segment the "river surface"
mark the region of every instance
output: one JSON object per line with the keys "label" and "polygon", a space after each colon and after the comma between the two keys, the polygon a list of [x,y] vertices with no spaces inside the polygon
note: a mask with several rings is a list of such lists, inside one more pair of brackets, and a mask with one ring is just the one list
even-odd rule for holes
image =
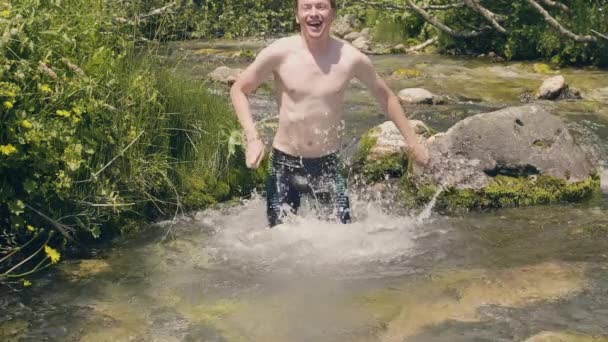
{"label": "river surface", "polygon": [[[608,198],[600,193],[588,202],[468,213],[449,216],[404,211],[396,202],[352,193],[355,222],[347,226],[319,220],[313,213],[314,201],[305,202],[303,213],[271,231],[266,227],[265,204],[261,196],[157,224],[138,237],[120,241],[91,260],[68,261],[35,279],[31,288],[6,290],[0,297],[0,341],[447,341],[608,341]],[[413,116],[426,122],[439,132],[467,116],[520,103],[520,94],[535,90],[548,75],[536,73],[532,63],[496,63],[486,60],[428,55],[372,57],[375,64],[395,91],[405,87],[423,87],[453,100],[446,105],[408,107]],[[583,94],[583,100],[543,103],[554,113],[565,119],[574,135],[601,164],[605,163],[608,128],[608,71],[592,69],[565,69],[558,71]],[[170,47],[171,58],[180,61],[179,72],[200,79],[218,65],[243,66],[247,61],[221,57],[242,48],[259,49],[259,44],[189,42]],[[347,92],[347,137],[344,144],[347,149],[361,133],[384,120],[376,103],[356,82]],[[269,89],[263,89],[253,96],[256,118],[272,123],[276,116]],[[388,77],[396,67],[420,70],[421,77],[398,80]]]}

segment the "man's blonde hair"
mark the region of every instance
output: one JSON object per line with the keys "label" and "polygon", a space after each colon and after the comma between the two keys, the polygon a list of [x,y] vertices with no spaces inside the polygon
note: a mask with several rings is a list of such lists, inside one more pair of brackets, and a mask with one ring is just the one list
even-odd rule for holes
{"label": "man's blonde hair", "polygon": [[[333,10],[335,10],[337,9],[336,0],[330,0],[330,5]],[[293,5],[294,3],[294,10],[297,10],[299,0],[294,0]]]}

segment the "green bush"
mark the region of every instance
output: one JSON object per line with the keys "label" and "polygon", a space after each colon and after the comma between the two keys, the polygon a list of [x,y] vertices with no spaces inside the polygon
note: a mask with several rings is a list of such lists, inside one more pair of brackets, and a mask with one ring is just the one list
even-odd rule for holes
{"label": "green bush", "polygon": [[174,72],[161,70],[149,48],[135,46],[139,36],[130,24],[117,22],[116,18],[129,17],[128,9],[120,1],[74,0],[23,0],[15,4],[0,3],[0,31],[5,33],[0,40],[0,247],[0,280],[8,276],[19,277],[58,261],[61,249],[80,241],[85,243],[101,236],[111,236],[141,225],[146,219],[171,216],[180,208],[197,208],[249,192],[259,179],[261,174],[248,171],[244,165],[237,132],[238,125],[226,101],[208,94],[203,86],[177,78]]}

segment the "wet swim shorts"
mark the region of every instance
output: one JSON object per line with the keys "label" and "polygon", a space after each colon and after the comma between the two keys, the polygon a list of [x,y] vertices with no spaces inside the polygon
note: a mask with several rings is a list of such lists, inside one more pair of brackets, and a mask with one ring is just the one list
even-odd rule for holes
{"label": "wet swim shorts", "polygon": [[318,158],[304,158],[289,155],[274,148],[270,154],[269,173],[266,184],[267,196],[267,216],[271,227],[281,223],[286,214],[286,210],[296,213],[300,205],[302,195],[307,194],[311,196],[319,212],[325,217],[336,217],[337,221],[343,223],[349,223],[351,219],[350,215],[349,202],[346,192],[346,181],[339,171],[340,160],[336,153]]}

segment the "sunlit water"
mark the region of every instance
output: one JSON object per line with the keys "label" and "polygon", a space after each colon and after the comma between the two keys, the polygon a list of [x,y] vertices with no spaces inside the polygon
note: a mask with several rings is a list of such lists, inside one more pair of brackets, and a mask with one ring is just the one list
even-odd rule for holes
{"label": "sunlit water", "polygon": [[[317,219],[311,209],[272,230],[267,229],[264,200],[257,198],[240,204],[206,211],[155,226],[146,236],[120,243],[115,249],[103,253],[99,259],[67,263],[36,280],[31,288],[2,297],[1,307],[8,309],[0,317],[0,338],[9,341],[441,341],[520,341],[543,331],[591,336],[608,336],[608,283],[607,200],[599,199],[581,206],[556,206],[503,210],[447,218],[434,214],[422,221],[419,213],[406,216],[392,214],[391,208],[369,201],[354,200],[355,223],[346,226]],[[169,228],[171,239],[159,242]]]}
{"label": "sunlit water", "polygon": [[[264,198],[259,197],[182,217],[173,222],[162,222],[136,237],[120,241],[93,260],[69,261],[32,280],[33,286],[5,288],[0,296],[0,341],[451,341],[607,341],[608,329],[608,200],[601,195],[584,204],[543,206],[444,216],[433,211],[431,205],[411,213],[383,196],[352,191],[354,222],[345,226],[316,218],[314,201],[307,202],[300,213],[274,229],[267,229]],[[398,67],[419,68],[426,76],[418,79],[390,81],[391,87],[424,86],[437,93],[454,96],[459,101],[440,106],[410,108],[412,114],[440,132],[466,116],[518,103],[518,94],[536,87],[545,76],[533,73],[530,64],[496,65],[481,61],[428,56],[388,57],[373,57],[383,75]],[[564,73],[589,99],[577,102],[545,103],[566,120],[579,141],[588,146],[589,153],[606,164],[608,126],[608,72],[565,69]],[[347,95],[347,137],[353,137],[383,121],[377,106],[363,89],[354,85]],[[263,92],[255,96],[257,116],[272,118],[271,96]]]}

